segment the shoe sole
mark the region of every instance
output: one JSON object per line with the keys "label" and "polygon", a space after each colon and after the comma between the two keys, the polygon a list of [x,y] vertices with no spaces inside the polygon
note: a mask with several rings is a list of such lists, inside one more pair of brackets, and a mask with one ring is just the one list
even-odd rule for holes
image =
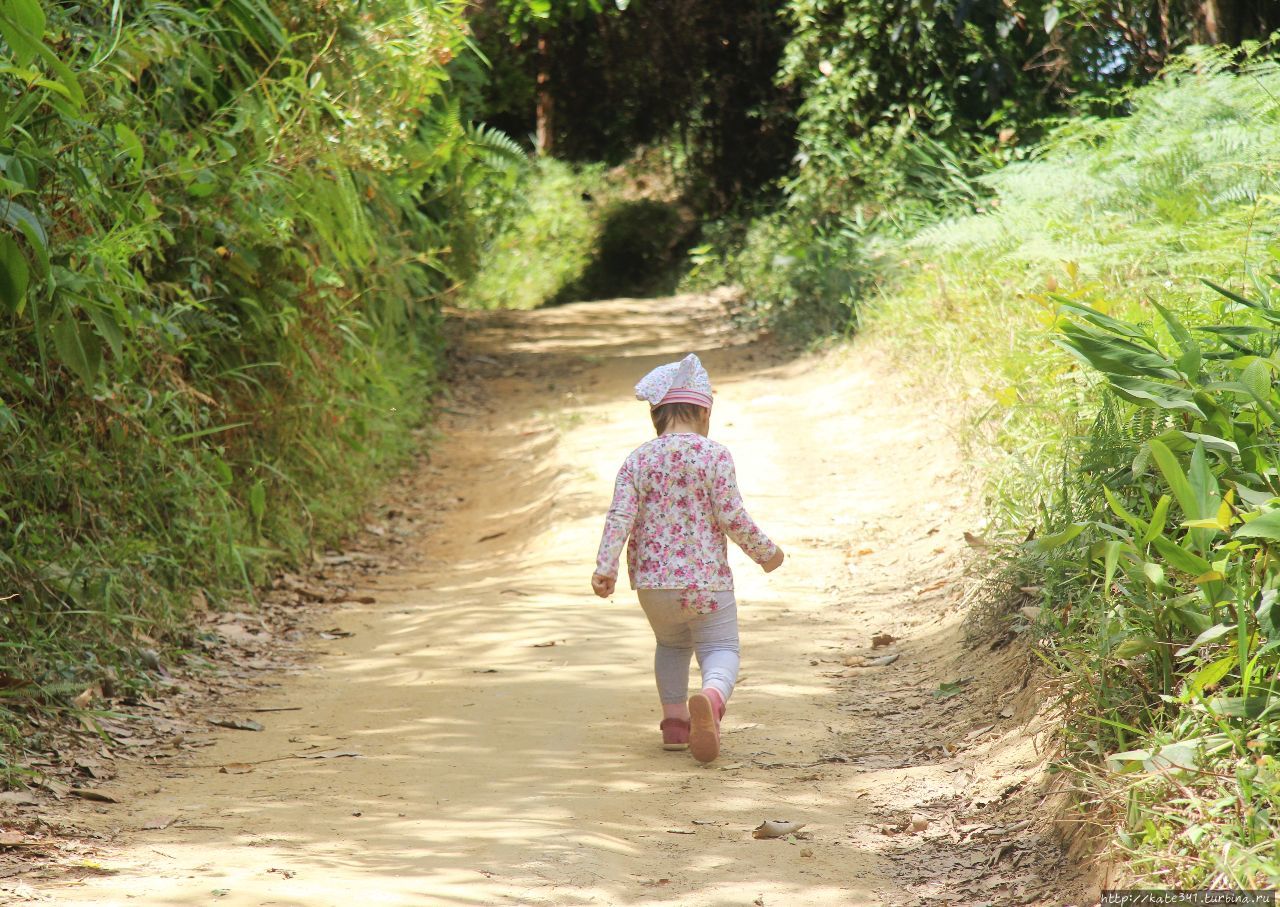
{"label": "shoe sole", "polygon": [[663,749],[667,751],[683,751],[689,748],[689,743],[663,743]]}
{"label": "shoe sole", "polygon": [[689,704],[691,719],[689,747],[691,753],[698,762],[708,763],[716,759],[719,754],[719,735],[714,708],[709,698],[700,692],[690,697]]}

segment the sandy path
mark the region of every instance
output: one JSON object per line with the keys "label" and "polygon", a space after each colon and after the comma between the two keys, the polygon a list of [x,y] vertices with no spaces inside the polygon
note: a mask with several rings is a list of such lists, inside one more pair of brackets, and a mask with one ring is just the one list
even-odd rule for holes
{"label": "sandy path", "polygon": [[[82,807],[77,820],[118,832],[119,847],[96,860],[110,875],[59,884],[40,882],[31,896],[67,905],[397,905],[504,904],[870,905],[1064,902],[1045,892],[1058,859],[1039,822],[1009,832],[996,812],[1034,787],[1040,762],[1021,720],[1029,709],[1017,670],[991,668],[959,645],[956,579],[965,530],[976,520],[945,417],[900,393],[887,362],[865,343],[834,354],[784,359],[730,332],[717,301],[687,297],[656,301],[617,301],[466,320],[463,384],[426,469],[391,493],[401,507],[434,517],[432,530],[409,542],[414,568],[382,576],[368,590],[377,603],[322,618],[356,634],[327,644],[311,666],[253,704],[302,708],[266,715],[264,733],[224,732],[197,757],[204,766],[271,759],[312,747],[358,751],[361,757],[264,763],[248,774],[126,768],[114,786],[128,806]],[[733,449],[745,498],[756,519],[790,554],[784,569],[766,577],[735,549],[744,649],[743,680],[730,708],[722,757],[708,768],[659,748],[649,632],[629,590],[604,603],[589,594],[588,578],[616,466],[648,434],[644,407],[630,399],[631,384],[649,368],[691,348],[702,354],[719,389],[712,434]],[[805,821],[809,836],[795,842],[753,840],[749,830],[769,816]],[[901,657],[888,667],[846,667],[877,632],[901,638],[884,650]],[[945,701],[929,695],[942,682],[978,676]],[[139,831],[148,819],[177,818],[167,830]],[[913,813],[930,821],[922,832],[900,831]]]}

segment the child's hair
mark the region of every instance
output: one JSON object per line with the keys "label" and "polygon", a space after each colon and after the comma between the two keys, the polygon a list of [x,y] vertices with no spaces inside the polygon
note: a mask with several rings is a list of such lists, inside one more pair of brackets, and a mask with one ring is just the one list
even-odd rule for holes
{"label": "child's hair", "polygon": [[657,434],[661,436],[672,422],[682,422],[690,424],[701,424],[707,413],[706,408],[693,403],[681,402],[673,402],[651,408],[651,418]]}

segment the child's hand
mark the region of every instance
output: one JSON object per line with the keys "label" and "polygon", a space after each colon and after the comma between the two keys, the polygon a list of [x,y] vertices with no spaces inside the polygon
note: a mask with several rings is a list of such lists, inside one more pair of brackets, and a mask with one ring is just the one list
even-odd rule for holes
{"label": "child's hand", "polygon": [[606,598],[614,593],[617,578],[604,576],[599,574],[593,574],[591,581],[591,585],[593,590],[598,597]]}
{"label": "child's hand", "polygon": [[784,558],[784,553],[780,547],[775,546],[776,548],[775,554],[768,560],[762,564],[764,572],[768,573],[772,572],[782,565]]}

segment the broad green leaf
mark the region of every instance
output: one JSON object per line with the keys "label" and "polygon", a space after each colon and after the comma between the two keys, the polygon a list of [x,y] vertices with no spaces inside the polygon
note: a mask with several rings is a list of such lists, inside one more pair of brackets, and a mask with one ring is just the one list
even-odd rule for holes
{"label": "broad green leaf", "polygon": [[0,33],[8,44],[13,54],[14,61],[21,67],[28,66],[38,54],[46,26],[46,17],[41,3],[37,0],[0,0]]}
{"label": "broad green leaf", "polygon": [[134,130],[124,123],[117,123],[114,127],[116,138],[120,145],[128,156],[130,161],[129,172],[137,176],[141,171],[144,158],[144,150],[140,139]]}
{"label": "broad green leaf", "polygon": [[1147,533],[1149,524],[1128,511],[1109,488],[1104,487],[1103,492],[1106,499],[1113,512],[1132,528],[1141,537]]}
{"label": "broad green leaf", "polygon": [[37,56],[51,69],[72,103],[68,105],[60,94],[46,95],[44,99],[69,118],[74,118],[75,110],[84,105],[84,96],[75,73],[42,41],[46,25],[43,9],[39,0],[0,0],[0,32],[17,57],[29,62]]}
{"label": "broad green leaf", "polygon": [[1213,624],[1208,615],[1200,611],[1185,607],[1178,607],[1170,609],[1178,618],[1181,623],[1191,632],[1199,633],[1209,628]]}
{"label": "broad green leaf", "polygon": [[1117,541],[1106,542],[1104,562],[1104,579],[1103,596],[1109,598],[1112,584],[1124,543]]}
{"label": "broad green leaf", "polygon": [[1061,546],[1076,538],[1089,525],[1086,523],[1076,523],[1057,533],[1036,540],[1030,544],[1033,550],[1041,553],[1049,551]]}
{"label": "broad green leaf", "polygon": [[1247,505],[1256,509],[1260,509],[1269,504],[1277,499],[1275,495],[1269,491],[1257,491],[1237,482],[1234,487],[1238,493],[1242,502]]}
{"label": "broad green leaf", "polygon": [[1250,514],[1244,514],[1246,522],[1234,531],[1233,537],[1238,539],[1245,538],[1258,538],[1276,541],[1280,539],[1280,509],[1274,509],[1262,513],[1249,520]]}
{"label": "broad green leaf", "polygon": [[1053,338],[1053,342],[1086,364],[1109,375],[1117,375],[1155,378],[1175,379],[1180,376],[1167,358],[1135,344],[1118,338],[1098,334],[1068,323],[1061,328],[1062,337]]}
{"label": "broad green leaf", "polygon": [[1147,346],[1153,345],[1153,340],[1144,332],[1133,324],[1109,316],[1095,308],[1055,294],[1052,298],[1060,303],[1059,310],[1075,314],[1107,332],[1138,341]]}
{"label": "broad green leaf", "polygon": [[1184,513],[1188,518],[1197,519],[1202,517],[1198,498],[1176,458],[1166,445],[1153,438],[1148,443],[1158,467],[1165,478]]}
{"label": "broad green leaf", "polygon": [[1113,391],[1122,398],[1139,405],[1153,404],[1161,408],[1187,412],[1202,420],[1208,417],[1193,400],[1192,392],[1178,387],[1140,378],[1120,375],[1108,375],[1108,381]]}
{"label": "broad green leaf", "polygon": [[1203,444],[1197,442],[1192,452],[1190,465],[1187,475],[1188,482],[1195,497],[1198,512],[1188,515],[1197,519],[1209,517],[1216,514],[1221,502],[1221,497],[1217,479],[1209,467]]}
{"label": "broad green leaf", "polygon": [[1184,656],[1207,644],[1218,640],[1235,631],[1235,624],[1220,623],[1201,633],[1193,642],[1177,651],[1177,656]]}
{"label": "broad green leaf", "polygon": [[1277,623],[1277,615],[1274,608],[1277,597],[1277,590],[1271,589],[1261,593],[1260,602],[1255,614],[1259,626],[1268,637],[1275,637],[1280,635],[1280,627]]}
{"label": "broad green leaf", "polygon": [[1240,372],[1239,380],[1257,400],[1265,400],[1270,398],[1271,390],[1270,374],[1264,359],[1255,358]]}
{"label": "broad green leaf", "polygon": [[1135,636],[1123,641],[1114,651],[1115,656],[1123,659],[1134,657],[1159,648],[1160,642],[1149,636]]}
{"label": "broad green leaf", "polygon": [[1190,697],[1198,697],[1202,695],[1205,689],[1215,686],[1226,677],[1237,664],[1237,660],[1234,655],[1230,655],[1209,664],[1198,670],[1187,682],[1187,692]]}
{"label": "broad green leaf", "polygon": [[1202,362],[1202,357],[1200,347],[1188,329],[1162,305],[1153,301],[1152,304],[1160,314],[1174,340],[1181,352],[1178,362],[1179,370],[1189,378],[1194,379],[1199,372]]}
{"label": "broad green leaf", "polygon": [[1210,450],[1235,457],[1239,457],[1239,448],[1237,443],[1211,435],[1181,430],[1180,434],[1194,443],[1202,443],[1206,450]]}
{"label": "broad green leaf", "polygon": [[66,365],[90,388],[95,385],[101,365],[101,350],[97,336],[91,328],[78,322],[70,313],[67,313],[54,324],[52,329],[55,349],[60,360]]}
{"label": "broad green leaf", "polygon": [[124,335],[115,319],[114,313],[107,309],[94,305],[86,306],[87,312],[96,329],[98,334],[110,347],[115,359],[118,363],[123,354]]}
{"label": "broad green leaf", "polygon": [[1272,697],[1264,695],[1243,697],[1234,697],[1222,696],[1212,698],[1207,704],[1210,711],[1215,714],[1224,717],[1255,720],[1262,716],[1264,712],[1270,712],[1272,704],[1280,701]]}
{"label": "broad green leaf", "polygon": [[1157,536],[1152,543],[1155,548],[1169,565],[1182,572],[1194,576],[1199,576],[1210,571],[1212,567],[1211,563],[1202,557],[1184,548],[1163,536]]}
{"label": "broad green leaf", "polygon": [[16,227],[24,233],[33,245],[38,245],[42,251],[47,250],[49,246],[49,238],[39,220],[29,209],[19,204],[9,197],[0,202],[0,220],[12,227]]}
{"label": "broad green leaf", "polygon": [[25,305],[30,274],[26,259],[17,242],[8,235],[0,235],[0,305],[6,313],[15,315],[21,313]]}
{"label": "broad green leaf", "polygon": [[1150,524],[1146,532],[1142,534],[1141,545],[1150,544],[1153,539],[1161,535],[1165,527],[1172,498],[1167,494],[1162,496],[1154,509]]}
{"label": "broad green leaf", "polygon": [[1195,330],[1227,337],[1244,338],[1265,332],[1269,329],[1258,326],[1240,325],[1215,325],[1199,327]]}

